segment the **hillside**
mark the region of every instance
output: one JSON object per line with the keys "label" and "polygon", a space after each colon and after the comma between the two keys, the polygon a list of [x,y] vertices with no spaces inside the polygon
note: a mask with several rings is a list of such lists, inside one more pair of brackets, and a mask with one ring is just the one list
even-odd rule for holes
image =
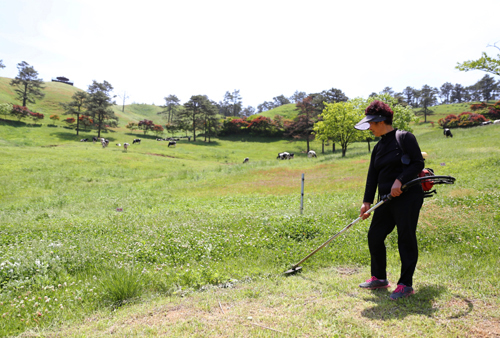
{"label": "hillside", "polygon": [[263,116],[268,117],[272,119],[274,116],[279,115],[283,116],[286,119],[291,119],[295,118],[298,114],[295,104],[291,103],[292,104],[287,104],[261,113],[255,114],[250,117],[251,119],[255,118],[259,116]]}
{"label": "hillside", "polygon": [[[43,90],[45,97],[41,100],[37,100],[36,104],[27,104],[29,109],[43,114],[47,116],[54,114],[62,115],[64,112],[58,102],[69,102],[73,94],[78,91],[85,90],[59,82],[44,82],[45,89]],[[161,111],[162,107],[146,104],[131,104],[125,106],[124,112],[122,112],[122,105],[117,105],[113,106],[113,110],[119,118],[119,125],[124,126],[130,121],[137,122],[144,119],[148,119],[152,120],[156,123],[162,123],[157,113]],[[11,78],[0,77],[0,103],[8,102],[14,104],[22,104],[17,100],[13,87],[9,85]]]}

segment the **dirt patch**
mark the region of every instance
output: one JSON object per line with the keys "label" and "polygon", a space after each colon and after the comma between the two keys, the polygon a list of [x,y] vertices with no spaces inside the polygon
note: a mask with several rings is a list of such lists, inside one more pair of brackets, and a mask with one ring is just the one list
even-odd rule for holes
{"label": "dirt patch", "polygon": [[165,155],[161,154],[151,153],[146,153],[147,155],[158,156],[162,157],[175,158],[174,156]]}

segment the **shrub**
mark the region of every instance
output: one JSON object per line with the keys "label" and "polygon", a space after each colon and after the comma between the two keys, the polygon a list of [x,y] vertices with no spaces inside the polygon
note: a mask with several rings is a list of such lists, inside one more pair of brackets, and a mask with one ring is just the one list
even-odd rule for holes
{"label": "shrub", "polygon": [[20,121],[22,119],[30,116],[30,110],[26,107],[24,106],[14,105],[12,106],[11,115],[12,115]]}
{"label": "shrub", "polygon": [[60,118],[57,114],[53,114],[52,116],[51,114],[49,118],[55,122],[55,121],[59,121],[60,119]]}
{"label": "shrub", "polygon": [[76,119],[72,117],[69,117],[64,120],[62,121],[68,124],[69,125],[74,124],[76,121]]}
{"label": "shrub", "polygon": [[40,120],[44,119],[44,115],[40,113],[36,112],[30,112],[30,117],[35,123]]}
{"label": "shrub", "polygon": [[483,115],[475,113],[467,112],[462,112],[457,116],[453,114],[448,115],[446,118],[442,118],[437,121],[439,125],[444,128],[458,128],[458,127],[462,128],[475,126],[479,125],[483,122],[488,121]]}

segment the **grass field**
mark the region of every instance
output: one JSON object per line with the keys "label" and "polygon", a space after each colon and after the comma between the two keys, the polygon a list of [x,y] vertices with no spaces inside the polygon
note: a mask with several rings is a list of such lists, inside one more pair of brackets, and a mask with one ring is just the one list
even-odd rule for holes
{"label": "grass field", "polygon": [[[457,177],[456,185],[440,187],[437,196],[425,202],[418,231],[420,258],[415,277],[415,296],[397,303],[389,302],[388,293],[360,291],[356,284],[369,277],[369,257],[366,241],[367,222],[362,222],[303,264],[304,273],[285,279],[280,273],[357,217],[369,160],[366,143],[353,144],[343,159],[340,152],[321,154],[321,144],[311,143],[320,156],[316,159],[306,158],[304,142],[273,139],[239,138],[215,139],[212,143],[180,141],[175,148],[147,137],[138,145],[132,145],[127,152],[113,143],[123,143],[137,137],[121,130],[106,134],[112,145],[105,149],[99,144],[77,142],[81,138],[95,133],[83,133],[77,138],[73,130],[5,121],[0,124],[0,175],[3,183],[0,192],[0,317],[0,335],[38,336],[201,336],[315,336],[336,337],[429,336],[442,337],[499,335],[500,197],[498,178],[500,171],[500,126],[494,125],[454,131],[453,139],[444,138],[442,130],[423,123],[414,127],[422,149],[428,153],[427,165],[439,174]],[[399,269],[396,234],[387,239],[390,281],[395,282]],[[277,152],[294,151],[297,157],[290,161],[276,161]],[[304,212],[300,214],[300,185],[302,172],[305,176]],[[242,164],[244,157],[250,157],[250,163]]]}
{"label": "grass field", "polygon": [[[487,337],[500,335],[499,287],[500,171],[500,127],[496,125],[454,130],[452,139],[445,138],[438,127],[420,122],[413,127],[422,149],[430,155],[425,163],[439,174],[457,177],[456,185],[439,187],[439,194],[424,203],[418,230],[420,253],[415,279],[415,296],[397,303],[389,302],[387,292],[365,292],[356,286],[369,276],[369,256],[366,241],[367,222],[361,222],[305,263],[303,274],[287,278],[280,274],[358,216],[369,159],[366,142],[351,145],[343,159],[340,152],[321,153],[321,143],[313,142],[311,146],[319,155],[316,160],[305,157],[305,142],[251,137],[215,138],[212,143],[179,141],[175,148],[154,140],[155,136],[125,130],[127,122],[147,118],[157,122],[158,106],[135,104],[113,108],[120,118],[120,127],[103,135],[111,141],[109,147],[78,141],[96,132],[77,132],[47,118],[37,125],[14,121],[0,121],[0,320],[0,336],[86,337],[91,336],[146,336],[205,337],[209,336],[278,337],[363,337],[458,336]],[[28,108],[47,114],[59,113],[57,102],[66,100],[76,88],[60,83],[47,83],[47,98]],[[395,283],[399,272],[396,234],[387,239],[390,281]],[[428,121],[470,110],[463,105],[436,106]],[[0,102],[13,102],[8,79],[0,78]],[[265,113],[293,118],[296,112],[291,104]],[[300,175],[305,174],[304,211],[300,213]],[[295,152],[295,160],[276,161],[277,152]],[[125,150],[114,143],[130,142],[140,136],[142,143]]]}

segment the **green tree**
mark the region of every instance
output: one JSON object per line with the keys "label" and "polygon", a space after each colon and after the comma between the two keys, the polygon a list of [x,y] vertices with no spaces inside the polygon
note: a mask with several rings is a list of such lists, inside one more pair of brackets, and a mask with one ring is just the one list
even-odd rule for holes
{"label": "green tree", "polygon": [[99,83],[93,79],[93,83],[88,87],[86,100],[84,105],[87,111],[87,114],[92,117],[94,125],[98,130],[98,137],[101,138],[101,130],[107,130],[107,126],[111,125],[115,125],[118,119],[111,108],[113,104],[111,94],[113,87],[106,81]]}
{"label": "green tree", "polygon": [[436,96],[439,92],[437,88],[434,88],[427,85],[424,85],[420,91],[421,95],[420,102],[421,107],[422,105],[422,109],[418,111],[418,113],[422,113],[424,116],[424,121],[426,124],[427,120],[427,116],[432,114],[435,112],[429,108],[437,103],[437,99]]}
{"label": "green tree", "polygon": [[[496,58],[488,56],[484,51],[482,57],[477,60],[469,60],[462,63],[458,63],[455,68],[461,71],[481,70],[495,75],[500,76],[500,54],[497,54]],[[500,50],[495,44],[492,46],[487,47],[494,47]]]}
{"label": "green tree", "polygon": [[498,89],[498,85],[494,79],[494,78],[486,74],[482,79],[477,82],[478,86],[484,101],[487,102],[492,99],[492,98],[494,94]]}
{"label": "green tree", "polygon": [[76,91],[72,97],[72,101],[64,103],[62,101],[60,104],[63,108],[65,110],[64,115],[76,115],[76,120],[77,124],[76,129],[76,135],[79,135],[79,130],[80,114],[82,114],[82,109],[84,106],[88,94],[83,91]]}
{"label": "green tree", "polygon": [[43,99],[45,95],[42,91],[45,87],[43,85],[43,80],[38,78],[38,72],[34,68],[24,61],[23,61],[17,65],[19,72],[18,74],[10,83],[11,86],[16,87],[15,91],[17,94],[17,99],[22,102],[22,106],[26,106],[26,102],[32,103],[36,103],[36,99]]}
{"label": "green tree", "polygon": [[275,108],[283,105],[291,103],[290,102],[290,100],[286,97],[284,95],[280,95],[273,98]]}
{"label": "green tree", "polygon": [[294,94],[290,97],[290,101],[294,103],[297,103],[301,101],[305,98],[307,97],[307,96],[306,92],[299,92],[297,89]]}
{"label": "green tree", "polygon": [[3,115],[5,120],[8,114],[9,115],[11,113],[12,109],[12,104],[8,103],[0,103],[0,114]]}
{"label": "green tree", "polygon": [[180,118],[187,118],[190,122],[190,127],[193,133],[193,141],[196,141],[196,131],[201,124],[202,119],[207,105],[211,104],[208,99],[207,95],[193,95],[188,102],[185,103],[184,106],[185,109],[179,114]]}
{"label": "green tree", "polygon": [[314,139],[315,135],[313,132],[314,123],[317,121],[317,117],[318,113],[314,104],[312,96],[308,96],[301,101],[296,104],[296,110],[300,110],[299,114],[287,128],[286,136],[291,136],[298,139],[306,139],[307,151],[308,153],[310,149],[310,140]]}
{"label": "green tree", "polygon": [[133,122],[129,122],[126,127],[128,129],[129,129],[133,134],[134,130],[140,129],[138,127],[138,123]]}
{"label": "green tree", "polygon": [[3,65],[3,60],[0,60],[0,69],[6,68],[5,67],[4,63]]}
{"label": "green tree", "polygon": [[358,98],[358,102],[354,100],[347,102],[325,103],[325,107],[321,116],[322,120],[317,122],[313,128],[316,133],[322,141],[329,139],[339,142],[342,150],[342,157],[345,157],[348,146],[350,144],[357,141],[364,140],[367,136],[367,131],[360,131],[354,128],[355,124],[361,120],[364,116],[362,110],[359,108],[363,107],[365,102]]}
{"label": "green tree", "polygon": [[180,99],[175,95],[170,95],[166,97],[164,97],[165,103],[165,105],[161,107],[165,109],[164,110],[160,112],[158,112],[159,115],[162,114],[166,115],[166,119],[168,124],[172,124],[174,120],[174,117],[180,105]]}
{"label": "green tree", "polygon": [[210,143],[210,136],[215,134],[217,129],[215,120],[217,120],[216,116],[218,111],[215,102],[208,100],[202,107],[202,115],[204,134],[204,142],[207,142],[207,136]]}
{"label": "green tree", "polygon": [[451,83],[447,82],[440,87],[440,92],[439,94],[442,99],[443,97],[443,103],[447,104],[450,103],[450,97],[453,89],[453,85]]}

